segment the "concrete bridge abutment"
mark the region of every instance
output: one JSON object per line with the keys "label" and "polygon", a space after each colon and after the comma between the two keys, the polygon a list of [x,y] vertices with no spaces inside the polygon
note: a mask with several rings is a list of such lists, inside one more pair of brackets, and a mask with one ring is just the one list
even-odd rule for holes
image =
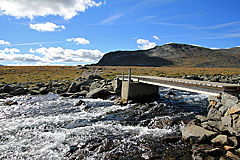
{"label": "concrete bridge abutment", "polygon": [[122,81],[121,97],[124,99],[129,100],[133,100],[142,101],[149,100],[151,99],[159,96],[158,92],[159,88],[158,86],[150,85],[151,84],[146,84],[142,83],[134,82]]}

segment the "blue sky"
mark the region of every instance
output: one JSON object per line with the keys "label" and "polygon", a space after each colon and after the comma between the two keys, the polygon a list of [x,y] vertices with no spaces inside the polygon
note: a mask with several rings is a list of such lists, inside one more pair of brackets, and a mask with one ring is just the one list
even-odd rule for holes
{"label": "blue sky", "polygon": [[192,44],[210,48],[228,48],[240,46],[240,0],[128,0],[0,0],[0,64],[5,65],[67,65],[88,64],[95,63],[106,53],[117,50],[133,50],[146,49],[172,42],[179,43]]}

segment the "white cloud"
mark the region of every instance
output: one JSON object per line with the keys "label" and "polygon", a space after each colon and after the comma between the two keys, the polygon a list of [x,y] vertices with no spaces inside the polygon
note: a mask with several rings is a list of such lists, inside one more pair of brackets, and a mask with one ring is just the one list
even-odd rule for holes
{"label": "white cloud", "polygon": [[81,44],[85,45],[90,44],[90,42],[84,38],[68,38],[67,41],[71,42],[72,41],[76,43],[77,45]]}
{"label": "white cloud", "polygon": [[[71,62],[84,63],[90,63],[100,59],[103,55],[102,51],[97,50],[77,49],[79,50],[64,49],[60,47],[55,48],[53,47],[48,48],[42,47],[41,48],[35,49],[31,48],[28,52],[32,54],[21,54],[19,49],[14,48],[8,49],[10,48],[5,48],[4,50],[0,50],[0,61],[9,62],[29,62],[36,63],[41,64],[39,63],[45,64],[52,63],[50,64],[59,63],[67,63]],[[33,55],[37,53],[42,55],[40,56]]]}
{"label": "white cloud", "polygon": [[64,49],[60,47],[55,48],[53,47],[47,48],[43,47],[41,48],[33,50],[32,48],[31,52],[38,53],[42,54],[44,56],[43,59],[46,62],[92,62],[100,59],[103,55],[103,54],[101,51],[97,50],[77,49],[79,50]]}
{"label": "white cloud", "polygon": [[32,19],[35,17],[42,16],[54,15],[54,16],[58,15],[62,17],[67,20],[68,19],[70,19],[75,16],[80,12],[83,12],[90,7],[98,7],[102,5],[102,1],[98,3],[93,0],[1,0],[0,3],[0,14],[6,15],[13,16],[17,18],[27,18],[25,17]]}
{"label": "white cloud", "polygon": [[159,40],[160,40],[158,36],[153,36],[154,39]]}
{"label": "white cloud", "polygon": [[62,26],[57,26],[56,24],[48,22],[45,23],[31,24],[30,23],[30,28],[36,30],[40,32],[48,32],[46,31],[51,32],[56,31],[56,29],[62,30],[60,29],[65,29],[65,26],[61,25]]}
{"label": "white cloud", "polygon": [[10,45],[10,42],[2,40],[0,40],[0,45]]}
{"label": "white cloud", "polygon": [[17,54],[21,51],[18,49],[14,48],[10,49],[6,48],[4,50],[0,50],[0,61],[7,61],[24,62],[37,62],[41,61],[41,58],[32,54]]}
{"label": "white cloud", "polygon": [[141,44],[137,46],[142,50],[145,50],[153,48],[156,46],[156,43],[152,42],[149,42],[149,40],[142,39],[138,39],[137,42],[137,44]]}

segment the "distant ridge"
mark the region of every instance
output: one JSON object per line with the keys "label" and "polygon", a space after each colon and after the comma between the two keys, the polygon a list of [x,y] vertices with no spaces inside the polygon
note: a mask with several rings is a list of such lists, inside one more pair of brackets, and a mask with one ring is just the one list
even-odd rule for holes
{"label": "distant ridge", "polygon": [[159,67],[163,66],[172,67],[205,67],[228,68],[240,68],[240,47],[236,47],[227,49],[211,49],[198,46],[185,44],[170,43],[161,46],[157,46],[153,48],[148,50],[126,51],[118,51],[106,53],[99,61],[96,65],[99,66],[146,66]]}

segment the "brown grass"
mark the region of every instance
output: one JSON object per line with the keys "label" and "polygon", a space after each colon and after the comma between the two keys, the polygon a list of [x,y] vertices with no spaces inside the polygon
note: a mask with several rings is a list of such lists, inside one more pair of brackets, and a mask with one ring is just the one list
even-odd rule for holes
{"label": "brown grass", "polygon": [[44,82],[54,80],[72,80],[80,77],[82,70],[80,69],[76,69],[76,67],[72,66],[63,66],[65,67],[59,66],[0,66],[0,83],[4,82],[8,83],[19,82]]}
{"label": "brown grass", "polygon": [[102,74],[103,77],[108,78],[112,78],[116,76],[117,75],[121,75],[123,71],[126,74],[128,74],[129,70],[129,68],[131,68],[132,72],[132,75],[144,75],[155,76],[164,77],[168,76],[175,77],[181,77],[185,75],[212,75],[216,74],[229,75],[240,75],[240,68],[192,68],[174,67],[176,68],[170,67],[122,67],[109,66],[107,67],[95,67],[97,68],[104,71]]}
{"label": "brown grass", "polygon": [[[8,83],[19,82],[43,82],[55,80],[66,80],[71,81],[77,78],[81,77],[81,72],[82,74],[83,69],[78,69],[74,66],[28,66],[0,66],[0,83],[4,82]],[[110,79],[116,77],[116,75],[122,75],[122,71],[127,75],[131,67],[133,75],[140,75],[159,76],[166,77],[164,76],[181,77],[187,75],[212,75],[216,74],[229,75],[240,75],[240,68],[186,68],[178,67],[180,68],[164,67],[134,67],[104,66],[94,66],[88,68],[88,72],[97,69],[102,77]]]}

